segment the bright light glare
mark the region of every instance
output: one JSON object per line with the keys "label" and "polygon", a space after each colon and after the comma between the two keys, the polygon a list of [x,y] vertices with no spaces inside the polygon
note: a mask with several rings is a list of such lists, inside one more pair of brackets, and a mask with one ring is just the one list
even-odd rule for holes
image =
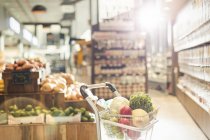
{"label": "bright light glare", "polygon": [[90,41],[91,39],[91,30],[89,29],[87,30],[82,34],[80,38],[87,40],[85,41]]}
{"label": "bright light glare", "polygon": [[32,41],[33,45],[38,46],[38,39],[35,37],[33,37]]}
{"label": "bright light glare", "polygon": [[9,20],[9,26],[15,33],[19,34],[20,32],[20,24],[17,20],[12,17],[10,17]]}
{"label": "bright light glare", "polygon": [[149,4],[151,5],[147,5],[142,8],[139,12],[138,19],[138,23],[144,28],[150,28],[148,29],[156,27],[156,25],[160,23],[164,16],[163,15],[158,7],[153,4]]}
{"label": "bright light glare", "polygon": [[32,41],[32,35],[28,30],[24,29],[23,30],[23,38],[30,42]]}

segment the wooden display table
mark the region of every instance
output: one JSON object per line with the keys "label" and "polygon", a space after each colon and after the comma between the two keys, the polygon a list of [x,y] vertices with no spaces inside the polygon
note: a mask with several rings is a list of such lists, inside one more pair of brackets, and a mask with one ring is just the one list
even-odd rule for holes
{"label": "wooden display table", "polygon": [[15,125],[0,125],[0,134],[1,140],[97,140],[96,125],[96,124],[91,122],[91,123],[85,122],[87,123],[82,122],[84,123],[70,123],[53,125],[45,124],[35,124]]}

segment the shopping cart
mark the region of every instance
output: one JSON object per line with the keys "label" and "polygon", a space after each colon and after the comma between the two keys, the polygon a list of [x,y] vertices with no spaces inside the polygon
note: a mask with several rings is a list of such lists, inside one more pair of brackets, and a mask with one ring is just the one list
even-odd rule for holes
{"label": "shopping cart", "polygon": [[[95,114],[95,118],[97,131],[97,139],[100,140],[147,140],[151,140],[154,125],[157,121],[156,117],[158,110],[158,108],[151,112],[147,114],[149,115],[143,116],[132,117],[131,115],[121,115],[112,113],[109,109],[106,109],[99,112],[97,107],[95,103],[92,99],[91,96],[93,96],[91,89],[102,88],[106,87],[110,89],[112,93],[116,96],[121,96],[114,86],[111,83],[108,82],[104,83],[88,85],[83,85],[80,87],[80,91],[82,95],[87,101],[92,108]],[[141,124],[141,127],[136,127],[131,124],[135,121],[138,123],[139,121],[146,120],[144,119],[148,119],[147,123],[143,124]],[[128,120],[128,124],[124,124],[120,123],[119,122],[120,119],[124,119]]]}

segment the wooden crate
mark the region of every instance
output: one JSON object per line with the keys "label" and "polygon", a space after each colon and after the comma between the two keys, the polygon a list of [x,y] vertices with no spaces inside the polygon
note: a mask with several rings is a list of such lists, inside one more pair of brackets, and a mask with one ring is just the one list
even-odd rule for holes
{"label": "wooden crate", "polygon": [[24,71],[22,72],[4,72],[2,73],[2,77],[4,81],[5,93],[9,94],[18,93],[31,93],[38,92],[40,88],[39,85],[40,85],[41,75],[41,71],[33,72],[28,71]]}
{"label": "wooden crate", "polygon": [[26,93],[22,94],[0,94],[0,100],[1,108],[7,110],[10,105],[14,105],[15,103],[18,107],[22,108],[29,104],[31,104],[35,106],[39,105],[40,106],[46,108],[50,108],[54,106],[59,107],[65,107],[64,98],[64,94],[62,93],[55,94],[47,93],[27,93],[29,94]]}
{"label": "wooden crate", "polygon": [[96,125],[95,123],[91,123],[87,122],[88,123],[68,123],[55,125],[39,124],[34,124],[14,125],[0,125],[0,129],[1,139],[4,140],[97,140]]}

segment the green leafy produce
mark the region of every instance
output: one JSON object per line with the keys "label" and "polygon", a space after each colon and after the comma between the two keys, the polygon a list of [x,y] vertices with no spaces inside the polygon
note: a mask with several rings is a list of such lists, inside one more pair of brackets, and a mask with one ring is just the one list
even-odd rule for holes
{"label": "green leafy produce", "polygon": [[2,114],[6,112],[4,110],[0,110],[0,114]]}
{"label": "green leafy produce", "polygon": [[75,108],[74,110],[75,114],[79,114],[77,113],[81,112],[79,108]]}
{"label": "green leafy produce", "polygon": [[130,96],[130,101],[129,99],[130,103],[130,108],[131,106],[132,110],[138,109],[142,109],[146,111],[148,113],[152,111],[153,111],[153,107],[151,99],[148,95],[141,92],[137,93],[136,93]]}
{"label": "green leafy produce", "polygon": [[37,106],[36,105],[35,110],[41,110],[42,109],[41,106]]}
{"label": "green leafy produce", "polygon": [[31,105],[27,105],[25,109],[27,111],[31,111],[33,108],[33,106]]}
{"label": "green leafy produce", "polygon": [[12,105],[14,106],[9,106],[9,111],[17,111],[18,109],[17,105]]}
{"label": "green leafy produce", "polygon": [[62,111],[57,109],[55,111],[54,109],[51,113],[52,116],[60,116],[60,114]]}
{"label": "green leafy produce", "polygon": [[88,120],[88,118],[84,116],[81,117],[82,122],[87,122]]}
{"label": "green leafy produce", "polygon": [[69,116],[71,112],[72,111],[68,108],[66,108],[64,112],[65,112],[65,116]]}
{"label": "green leafy produce", "polygon": [[83,114],[86,113],[86,109],[84,108],[80,108],[80,112]]}

